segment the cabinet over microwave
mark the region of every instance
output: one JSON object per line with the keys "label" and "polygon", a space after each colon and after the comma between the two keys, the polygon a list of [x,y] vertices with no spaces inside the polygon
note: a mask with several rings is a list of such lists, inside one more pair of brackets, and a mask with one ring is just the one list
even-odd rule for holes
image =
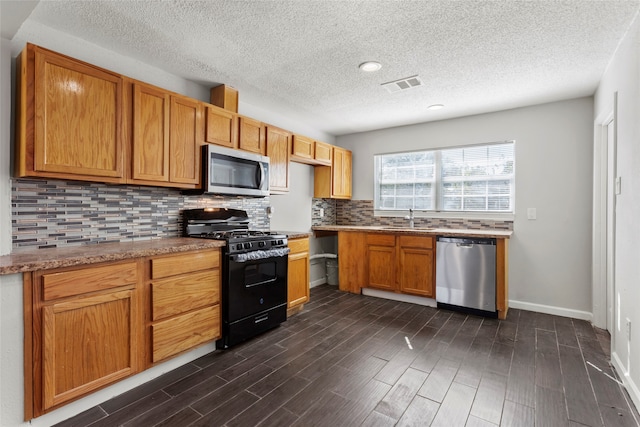
{"label": "cabinet over microwave", "polygon": [[237,195],[244,196],[263,197],[269,195],[269,158],[261,155],[223,147],[207,143],[203,148],[203,171],[202,192],[209,194]]}

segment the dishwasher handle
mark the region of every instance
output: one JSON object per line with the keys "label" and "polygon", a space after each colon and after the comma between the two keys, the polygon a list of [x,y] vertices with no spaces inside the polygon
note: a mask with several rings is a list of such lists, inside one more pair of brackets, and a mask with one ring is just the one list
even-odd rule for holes
{"label": "dishwasher handle", "polygon": [[471,248],[474,245],[496,245],[496,238],[467,238],[451,237],[437,236],[437,242],[446,243],[455,243],[457,247]]}

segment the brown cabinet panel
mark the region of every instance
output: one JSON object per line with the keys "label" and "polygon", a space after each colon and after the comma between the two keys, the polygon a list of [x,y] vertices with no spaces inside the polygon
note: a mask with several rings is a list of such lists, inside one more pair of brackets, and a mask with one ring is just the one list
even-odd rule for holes
{"label": "brown cabinet panel", "polygon": [[155,321],[198,308],[216,304],[220,301],[219,287],[220,280],[219,271],[216,269],[179,276],[174,278],[164,279],[151,283],[152,314],[151,319]]}
{"label": "brown cabinet panel", "polygon": [[184,97],[171,96],[170,130],[169,159],[170,182],[175,183],[197,185],[200,180],[200,148],[204,142],[202,124],[202,104],[195,100]]}
{"label": "brown cabinet panel", "polygon": [[181,254],[170,255],[163,257],[156,257],[151,260],[151,278],[156,279],[208,269],[218,268],[220,265],[220,250],[203,250],[205,251],[192,252]]}
{"label": "brown cabinet panel", "polygon": [[137,317],[135,292],[131,290],[117,292],[56,303],[43,307],[43,336],[42,343],[43,365],[43,408],[47,409],[76,398],[132,374],[137,371]]}
{"label": "brown cabinet panel", "polygon": [[396,290],[396,254],[395,235],[372,234],[368,234],[366,239],[367,243],[368,275],[368,286],[379,289],[391,291]]}
{"label": "brown cabinet panel", "polygon": [[266,126],[266,143],[267,151],[266,153],[270,160],[269,178],[270,182],[270,193],[284,193],[289,191],[289,155],[291,143],[291,134],[287,131],[270,126]]}
{"label": "brown cabinet panel", "polygon": [[309,300],[309,243],[309,238],[302,238],[289,240],[289,245],[290,251],[288,259],[288,307],[289,309],[303,304]]}
{"label": "brown cabinet panel", "polygon": [[361,287],[367,286],[368,274],[367,244],[366,240],[368,233],[354,232],[344,232],[340,231],[338,235],[339,280],[339,289],[343,291],[359,294],[361,293]]}
{"label": "brown cabinet panel", "polygon": [[238,140],[237,131],[238,133],[237,115],[233,113],[211,105],[207,105],[206,110],[206,128],[205,141],[211,143],[232,148],[238,148]]}
{"label": "brown cabinet panel", "polygon": [[404,293],[433,298],[434,296],[434,256],[433,250],[416,247],[407,247],[400,245],[399,250],[400,257],[399,264],[399,290]]}
{"label": "brown cabinet panel", "polygon": [[314,198],[323,198],[350,199],[352,195],[352,155],[351,151],[338,147],[332,147],[333,155],[332,166],[316,166],[314,169]]}
{"label": "brown cabinet panel", "polygon": [[247,151],[257,153],[262,155],[266,155],[265,136],[265,125],[261,122],[247,117],[239,116],[239,149]]}
{"label": "brown cabinet panel", "polygon": [[220,337],[220,307],[217,305],[212,307],[208,307],[156,323],[151,326],[153,347],[152,356],[153,363],[157,362],[177,354],[201,344],[214,340]]}
{"label": "brown cabinet panel", "polygon": [[138,265],[134,262],[128,263],[85,268],[59,272],[48,273],[42,274],[43,299],[46,301],[98,291],[137,283],[138,279]]}
{"label": "brown cabinet panel", "polygon": [[310,138],[300,135],[294,134],[292,140],[292,160],[300,161],[306,163],[314,159],[314,141]]}
{"label": "brown cabinet panel", "polygon": [[34,176],[118,183],[124,181],[122,109],[123,105],[123,81],[121,76],[59,54],[28,44],[18,59],[19,82],[17,117],[16,175],[21,176]]}
{"label": "brown cabinet panel", "polygon": [[333,146],[329,144],[319,141],[315,141],[315,150],[314,158],[317,164],[324,164],[329,166],[332,164],[333,152]]}
{"label": "brown cabinet panel", "polygon": [[166,91],[150,86],[137,83],[133,85],[133,135],[132,158],[132,178],[138,180],[169,181],[169,130],[170,96]]}

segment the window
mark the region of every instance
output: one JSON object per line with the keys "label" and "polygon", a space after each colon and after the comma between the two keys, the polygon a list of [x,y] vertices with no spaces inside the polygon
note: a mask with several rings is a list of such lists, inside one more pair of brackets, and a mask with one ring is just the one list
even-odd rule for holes
{"label": "window", "polygon": [[455,148],[403,153],[375,155],[375,210],[406,210],[411,209],[422,210],[464,212],[495,212],[512,213],[514,209],[514,190],[515,186],[514,161],[514,142],[508,142]]}

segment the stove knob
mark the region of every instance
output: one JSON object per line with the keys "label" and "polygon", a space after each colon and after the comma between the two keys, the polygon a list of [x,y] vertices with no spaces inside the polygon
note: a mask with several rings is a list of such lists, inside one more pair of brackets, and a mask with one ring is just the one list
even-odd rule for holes
{"label": "stove knob", "polygon": [[247,242],[248,243],[244,243],[244,248],[246,249],[250,249],[252,245],[251,243]]}
{"label": "stove knob", "polygon": [[259,247],[263,247],[265,246],[265,242],[264,241],[260,241],[259,243],[258,241],[258,245]]}
{"label": "stove knob", "polygon": [[280,239],[279,241],[278,239],[278,244],[282,245],[284,243],[282,239]]}
{"label": "stove knob", "polygon": [[241,243],[237,245],[237,249],[240,250],[244,249],[243,248],[243,246]]}

